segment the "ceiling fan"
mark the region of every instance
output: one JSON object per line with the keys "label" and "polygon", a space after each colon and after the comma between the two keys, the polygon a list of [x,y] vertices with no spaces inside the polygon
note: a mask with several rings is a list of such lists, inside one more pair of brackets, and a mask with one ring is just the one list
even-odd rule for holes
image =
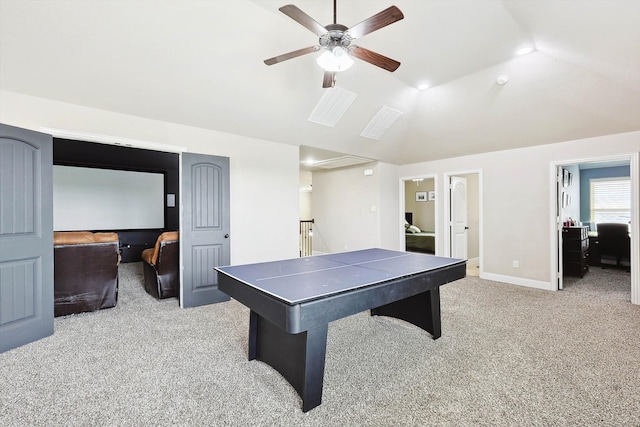
{"label": "ceiling fan", "polygon": [[280,55],[265,60],[265,65],[271,65],[324,49],[326,51],[317,60],[318,64],[324,69],[323,88],[334,87],[337,73],[345,70],[353,64],[352,56],[376,66],[392,72],[400,66],[399,62],[367,49],[351,44],[352,41],[404,18],[399,8],[392,6],[349,28],[337,22],[336,4],[337,0],[334,0],[333,24],[323,26],[297,7],[291,4],[280,7],[280,11],[316,34],[319,38],[319,44]]}

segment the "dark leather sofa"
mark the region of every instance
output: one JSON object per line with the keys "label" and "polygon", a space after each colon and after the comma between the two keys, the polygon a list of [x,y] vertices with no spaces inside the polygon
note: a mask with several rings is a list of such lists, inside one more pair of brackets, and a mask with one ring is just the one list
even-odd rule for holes
{"label": "dark leather sofa", "polygon": [[161,299],[172,297],[177,297],[179,292],[179,232],[175,231],[163,232],[157,239],[154,248],[145,249],[142,253],[142,260],[144,272],[144,283],[146,292],[156,298]]}
{"label": "dark leather sofa", "polygon": [[82,231],[80,232],[54,232],[54,315],[58,316],[98,310],[115,306],[117,302],[118,290],[119,242],[117,233],[94,233]]}

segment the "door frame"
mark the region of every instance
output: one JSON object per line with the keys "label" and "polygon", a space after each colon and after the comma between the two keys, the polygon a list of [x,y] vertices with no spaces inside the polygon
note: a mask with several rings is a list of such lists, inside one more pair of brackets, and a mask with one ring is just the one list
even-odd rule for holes
{"label": "door frame", "polygon": [[563,257],[562,244],[563,246],[562,234],[563,226],[561,218],[564,212],[562,204],[562,199],[563,195],[562,190],[563,175],[562,172],[566,164],[561,165],[557,165],[554,172],[555,176],[555,197],[554,197],[552,209],[554,213],[552,220],[554,232],[554,236],[556,240],[555,248],[551,256],[554,260],[555,258],[556,266],[555,286],[552,281],[552,289],[557,290],[563,290]]}
{"label": "door frame", "polygon": [[551,162],[549,170],[549,231],[551,236],[550,243],[550,282],[553,290],[558,290],[558,274],[559,268],[557,254],[561,243],[559,239],[556,227],[556,219],[555,204],[557,199],[556,188],[556,172],[558,167],[584,163],[617,161],[624,160],[630,162],[631,200],[631,291],[631,304],[640,305],[640,240],[639,236],[640,230],[640,190],[639,173],[640,153],[634,151],[633,153],[583,158],[577,158]]}
{"label": "door frame", "polygon": [[[450,205],[451,207],[450,181],[452,176],[461,176],[477,174],[478,176],[478,237],[478,258],[479,277],[483,278],[484,274],[483,255],[483,232],[484,228],[483,221],[483,173],[482,169],[472,169],[448,172],[445,171],[443,180],[446,186],[446,191],[443,192],[444,221],[442,225],[444,230],[448,230],[450,235],[451,226],[450,222],[451,212]],[[450,239],[444,239],[444,254],[451,254],[451,248]]]}

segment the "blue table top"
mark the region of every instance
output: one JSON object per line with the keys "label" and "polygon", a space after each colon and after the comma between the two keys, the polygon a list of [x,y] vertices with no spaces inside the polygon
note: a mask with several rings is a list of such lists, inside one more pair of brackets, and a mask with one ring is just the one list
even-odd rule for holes
{"label": "blue table top", "polygon": [[414,253],[386,250],[377,248],[268,262],[222,267],[216,267],[217,271],[260,291],[266,293],[290,304],[296,304],[376,284],[457,264],[465,260]]}

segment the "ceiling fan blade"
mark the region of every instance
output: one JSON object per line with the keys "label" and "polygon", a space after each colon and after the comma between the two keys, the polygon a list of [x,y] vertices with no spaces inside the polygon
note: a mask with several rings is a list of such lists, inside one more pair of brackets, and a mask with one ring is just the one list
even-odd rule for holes
{"label": "ceiling fan blade", "polygon": [[276,56],[275,57],[264,60],[265,65],[272,65],[294,58],[307,54],[312,53],[317,51],[322,48],[319,46],[312,46]]}
{"label": "ceiling fan blade", "polygon": [[396,6],[392,6],[353,26],[346,31],[352,38],[356,39],[391,24],[404,18],[404,14]]}
{"label": "ceiling fan blade", "polygon": [[353,56],[366,62],[384,69],[391,72],[395,71],[400,65],[400,62],[394,60],[372,51],[358,46],[352,45],[349,49],[349,53]]}
{"label": "ceiling fan blade", "polygon": [[297,7],[295,5],[289,4],[279,8],[280,11],[313,32],[319,36],[326,34],[328,32],[324,26],[323,26]]}
{"label": "ceiling fan blade", "polygon": [[337,73],[329,71],[325,71],[324,73],[323,82],[323,88],[333,88],[335,85]]}

